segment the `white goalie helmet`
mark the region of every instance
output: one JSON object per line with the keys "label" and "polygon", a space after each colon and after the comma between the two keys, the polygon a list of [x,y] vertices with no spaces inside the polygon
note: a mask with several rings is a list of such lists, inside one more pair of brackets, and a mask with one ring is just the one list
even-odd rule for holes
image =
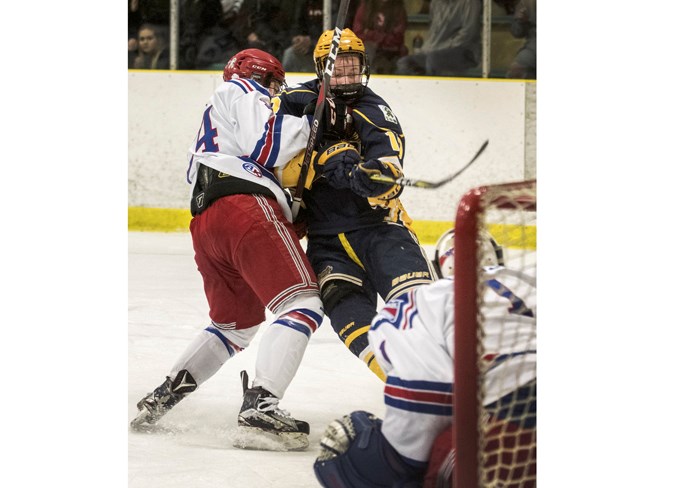
{"label": "white goalie helmet", "polygon": [[[452,228],[441,236],[437,241],[434,259],[434,266],[441,277],[445,278],[453,276],[454,272],[454,251],[455,229]],[[481,266],[489,266],[504,265],[503,249],[487,230],[482,230],[480,234],[482,248],[482,259]]]}

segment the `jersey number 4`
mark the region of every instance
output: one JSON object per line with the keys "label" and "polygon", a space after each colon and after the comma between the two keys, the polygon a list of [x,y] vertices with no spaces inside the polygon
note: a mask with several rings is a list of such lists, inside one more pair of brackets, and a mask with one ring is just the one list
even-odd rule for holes
{"label": "jersey number 4", "polygon": [[217,130],[212,125],[210,114],[212,106],[209,106],[205,111],[203,115],[203,120],[198,134],[198,138],[196,143],[195,152],[219,152],[219,147],[216,141],[218,134]]}

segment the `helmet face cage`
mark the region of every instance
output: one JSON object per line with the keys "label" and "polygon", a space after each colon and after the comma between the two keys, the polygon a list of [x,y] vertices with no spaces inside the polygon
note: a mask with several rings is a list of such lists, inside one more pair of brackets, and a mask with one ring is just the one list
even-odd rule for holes
{"label": "helmet face cage", "polygon": [[[455,229],[451,229],[443,234],[437,241],[433,265],[440,276],[445,278],[453,276],[454,272],[454,251]],[[487,230],[482,230],[480,236],[483,253],[483,258],[480,264],[484,267],[497,265],[504,266],[503,249]]]}
{"label": "helmet face cage", "polygon": [[[349,99],[359,98],[367,85],[370,75],[368,61],[364,44],[350,29],[346,28],[342,32],[337,55],[337,65],[340,57],[346,60],[342,62],[341,74],[357,78],[355,82],[336,84],[337,70],[335,65],[334,72],[334,79],[329,89],[333,96]],[[316,45],[313,53],[317,78],[322,80],[326,62],[330,52],[334,31],[329,29],[321,35]],[[351,60],[355,60],[354,66],[350,68]],[[349,57],[345,55],[354,55]]]}
{"label": "helmet face cage", "polygon": [[279,60],[273,56],[263,51],[256,49],[246,49],[233,56],[224,67],[223,78],[225,82],[233,78],[246,78],[254,80],[266,88],[272,88],[276,93],[280,92],[282,88],[286,87],[285,76],[285,72]]}

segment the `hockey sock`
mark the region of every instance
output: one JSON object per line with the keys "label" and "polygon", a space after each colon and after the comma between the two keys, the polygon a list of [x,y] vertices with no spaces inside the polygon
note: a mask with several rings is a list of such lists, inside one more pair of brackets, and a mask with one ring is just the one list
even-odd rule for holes
{"label": "hockey sock", "polygon": [[253,387],[261,386],[278,398],[282,398],[286,390],[297,371],[310,337],[299,331],[275,321],[270,325],[262,336],[257,355]]}
{"label": "hockey sock", "polygon": [[179,371],[184,370],[188,370],[195,380],[198,386],[203,383],[216,373],[227,360],[242,349],[237,346],[226,337],[228,331],[221,331],[212,326],[202,330],[188,346],[176,362],[170,374],[170,378],[175,378]]}

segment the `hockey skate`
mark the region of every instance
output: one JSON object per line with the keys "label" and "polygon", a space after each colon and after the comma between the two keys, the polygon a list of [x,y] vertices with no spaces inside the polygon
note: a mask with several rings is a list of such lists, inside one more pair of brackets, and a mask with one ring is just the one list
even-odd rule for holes
{"label": "hockey skate", "polygon": [[193,391],[197,388],[196,382],[187,370],[181,370],[173,381],[168,377],[160,386],[143,398],[136,404],[139,411],[136,418],[130,424],[132,429],[136,431],[150,431],[154,430],[153,426],[172,408],[189,393]]}
{"label": "hockey skate", "polygon": [[306,449],[309,445],[308,437],[309,431],[309,423],[295,419],[278,407],[279,399],[262,387],[248,388],[248,376],[245,370],[240,373],[242,379],[244,399],[238,418],[238,428],[233,440],[233,446],[244,449],[279,451],[293,451]]}

